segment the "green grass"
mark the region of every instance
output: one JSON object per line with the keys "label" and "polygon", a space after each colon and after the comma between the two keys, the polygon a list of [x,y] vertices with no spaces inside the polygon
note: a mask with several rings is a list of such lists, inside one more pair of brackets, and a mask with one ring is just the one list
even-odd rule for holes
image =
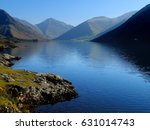
{"label": "green grass", "polygon": [[29,72],[22,70],[13,70],[9,68],[2,66],[0,66],[0,75],[2,74],[6,74],[10,77],[14,79],[16,81],[8,82],[3,79],[4,78],[0,76],[0,107],[7,106],[7,108],[11,108],[17,112],[21,112],[19,111],[25,112],[29,112],[28,107],[23,109],[24,110],[19,110],[19,107],[17,105],[18,101],[17,97],[13,97],[7,93],[6,88],[9,85],[17,85],[24,88],[26,87],[30,87],[30,86],[34,87],[38,87],[41,85],[35,82],[34,81],[36,76],[35,73]]}
{"label": "green grass", "polygon": [[12,110],[14,112],[21,112],[17,106],[15,102],[11,101],[9,97],[8,98],[4,96],[0,96],[0,107],[3,108],[7,107],[7,108]]}

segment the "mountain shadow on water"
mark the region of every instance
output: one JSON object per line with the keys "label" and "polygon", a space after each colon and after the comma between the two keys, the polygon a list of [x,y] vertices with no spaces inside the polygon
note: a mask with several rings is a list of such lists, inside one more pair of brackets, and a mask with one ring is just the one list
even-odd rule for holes
{"label": "mountain shadow on water", "polygon": [[127,43],[125,42],[121,44],[115,43],[100,43],[102,44],[106,44],[106,45],[111,47],[115,49],[117,53],[121,54],[122,55],[126,58],[126,60],[135,65],[138,69],[139,70],[143,72],[150,77],[150,58],[149,60],[150,54],[150,44],[144,43],[145,42],[139,43],[134,44],[129,42]]}

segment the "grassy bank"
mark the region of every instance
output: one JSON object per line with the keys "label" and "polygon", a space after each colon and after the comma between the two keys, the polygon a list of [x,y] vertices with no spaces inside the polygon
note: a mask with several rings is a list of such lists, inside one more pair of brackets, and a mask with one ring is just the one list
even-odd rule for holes
{"label": "grassy bank", "polygon": [[40,85],[32,81],[36,80],[35,79],[35,74],[33,73],[28,73],[27,71],[19,70],[13,70],[9,68],[2,66],[0,66],[0,104],[1,112],[27,112],[31,111],[25,108],[20,108],[19,103],[18,105],[19,101],[19,94],[18,96],[14,96],[8,92],[7,87],[10,86],[19,86],[21,87],[30,86],[34,87],[33,86],[37,87]]}
{"label": "grassy bank", "polygon": [[32,112],[33,107],[43,104],[53,104],[59,102],[65,101],[66,100],[70,100],[78,96],[71,82],[68,81],[56,75],[52,74],[41,74],[23,70],[13,70],[10,68],[4,66],[0,66],[0,112]]}

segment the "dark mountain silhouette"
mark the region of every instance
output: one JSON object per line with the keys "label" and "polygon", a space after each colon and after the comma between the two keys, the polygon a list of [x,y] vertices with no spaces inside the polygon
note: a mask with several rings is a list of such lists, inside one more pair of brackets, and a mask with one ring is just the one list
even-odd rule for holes
{"label": "dark mountain silhouette", "polygon": [[56,39],[67,40],[74,39],[83,40],[87,40],[92,39],[92,38],[100,33],[102,33],[115,26],[117,27],[118,26],[122,24],[123,23],[132,16],[135,12],[135,11],[131,12],[130,12],[123,15],[119,17],[115,18],[110,18],[102,16],[100,17],[96,17],[88,20],[75,27],[69,31],[65,33]]}
{"label": "dark mountain silhouette", "polygon": [[52,18],[50,18],[36,25],[41,31],[42,32],[44,32],[42,33],[50,38],[50,39],[54,39],[58,37],[69,30],[73,28],[73,26],[71,25],[69,25],[63,22],[56,20]]}
{"label": "dark mountain silhouette", "polygon": [[0,34],[6,37],[13,39],[28,40],[45,40],[46,38],[46,37],[35,30],[31,27],[26,25],[21,22],[20,22],[12,17],[7,13],[3,10],[0,9]]}
{"label": "dark mountain silhouette", "polygon": [[106,33],[95,39],[92,41],[99,42],[122,42],[131,43],[136,42],[134,43],[141,42],[150,42],[150,10],[150,5],[148,5],[142,9],[134,15],[123,24],[117,28],[113,30],[109,31],[111,32]]}

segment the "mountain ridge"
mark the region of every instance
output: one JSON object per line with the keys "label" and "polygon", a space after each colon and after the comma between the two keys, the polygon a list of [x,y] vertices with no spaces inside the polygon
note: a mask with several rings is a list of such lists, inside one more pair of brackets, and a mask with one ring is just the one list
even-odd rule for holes
{"label": "mountain ridge", "polygon": [[[95,36],[99,34],[116,25],[117,24],[122,23],[134,14],[137,11],[133,11],[129,12],[125,14],[118,17],[112,18],[107,17],[105,16],[95,17],[84,22],[78,25],[69,31],[65,33],[56,39],[64,40],[81,39],[85,40],[86,39],[91,39]],[[85,33],[86,32],[88,33]]]}
{"label": "mountain ridge", "polygon": [[120,26],[119,27],[112,30],[93,40],[93,41],[98,42],[122,42],[120,41],[125,42],[126,40],[126,42],[130,41],[131,42],[149,42],[150,40],[149,36],[150,32],[150,27],[149,22],[150,24],[150,17],[149,19],[150,13],[150,5],[147,5],[135,14],[133,16]]}

